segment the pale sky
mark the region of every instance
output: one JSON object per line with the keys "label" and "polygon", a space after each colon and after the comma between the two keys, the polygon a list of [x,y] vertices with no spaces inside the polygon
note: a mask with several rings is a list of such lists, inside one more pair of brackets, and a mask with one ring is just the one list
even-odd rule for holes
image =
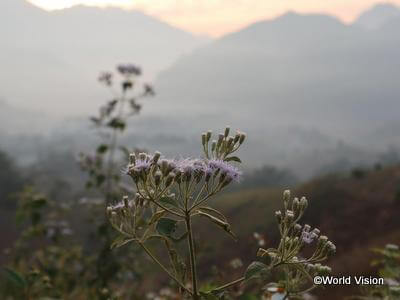
{"label": "pale sky", "polygon": [[377,3],[388,2],[400,5],[400,0],[383,1],[375,0],[28,0],[36,5],[48,10],[68,8],[74,5],[81,4],[97,6],[106,6],[110,5],[140,10],[147,14],[158,18],[174,26],[196,34],[204,34],[216,37],[239,29],[256,21],[275,17],[289,10],[304,13],[327,13],[338,17],[345,22],[351,22],[364,10]]}

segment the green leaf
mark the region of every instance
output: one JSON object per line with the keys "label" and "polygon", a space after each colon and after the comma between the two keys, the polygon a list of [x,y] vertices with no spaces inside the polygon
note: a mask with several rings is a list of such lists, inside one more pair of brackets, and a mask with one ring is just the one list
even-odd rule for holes
{"label": "green leaf", "polygon": [[22,275],[15,271],[9,268],[4,268],[5,273],[7,278],[12,282],[18,286],[22,288],[24,288],[26,285],[27,284],[25,279],[22,276]]}
{"label": "green leaf", "polygon": [[247,280],[259,277],[262,273],[268,271],[268,266],[260,262],[256,261],[257,262],[252,262],[247,269],[245,273],[245,279]]}
{"label": "green leaf", "polygon": [[172,219],[166,218],[161,218],[158,222],[156,226],[156,229],[159,234],[169,237],[175,232],[177,225],[177,221]]}
{"label": "green leaf", "polygon": [[168,207],[172,207],[179,208],[179,206],[177,200],[173,198],[169,197],[163,197],[159,199],[158,202],[164,206]]}
{"label": "green leaf", "polygon": [[214,213],[218,215],[223,221],[227,222],[227,218],[220,212],[217,210],[210,207],[202,206],[203,207],[199,207],[199,210],[211,213]]}
{"label": "green leaf", "polygon": [[231,161],[237,162],[240,163],[242,162],[239,157],[235,156],[231,156],[233,157],[228,157],[224,159],[224,160],[228,162]]}
{"label": "green leaf", "polygon": [[161,219],[159,218],[161,218],[168,212],[164,210],[159,210],[161,211],[156,212],[151,218],[149,222],[149,225],[151,225],[155,223]]}
{"label": "green leaf", "polygon": [[217,225],[230,235],[234,240],[238,240],[236,236],[231,229],[231,227],[229,223],[209,214],[202,211],[198,210],[199,215],[207,218]]}
{"label": "green leaf", "polygon": [[111,249],[115,249],[120,247],[130,242],[135,240],[134,238],[130,238],[125,236],[120,235],[113,241],[110,247]]}

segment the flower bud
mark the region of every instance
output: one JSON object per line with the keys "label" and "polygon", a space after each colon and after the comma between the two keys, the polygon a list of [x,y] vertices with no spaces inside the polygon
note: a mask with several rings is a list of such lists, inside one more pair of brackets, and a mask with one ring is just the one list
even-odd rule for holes
{"label": "flower bud", "polygon": [[231,148],[231,146],[232,148],[234,144],[233,143],[234,139],[233,137],[229,137],[227,140],[227,149],[230,150]]}
{"label": "flower bud", "polygon": [[320,230],[316,228],[315,227],[312,231],[314,234],[318,236],[320,234]]}
{"label": "flower bud", "polygon": [[161,155],[162,154],[158,151],[157,150],[154,154],[153,159],[154,164],[157,164],[158,161]]}
{"label": "flower bud", "polygon": [[202,145],[205,146],[206,144],[206,137],[207,139],[206,134],[207,133],[203,133],[201,137],[202,141]]}
{"label": "flower bud", "polygon": [[109,217],[110,218],[113,211],[112,207],[108,206],[106,210],[108,218]]}
{"label": "flower bud", "polygon": [[217,145],[217,141],[215,140],[213,140],[211,146],[211,151],[215,151]]}
{"label": "flower bud", "polygon": [[282,215],[281,211],[276,211],[275,214],[275,216],[279,224],[282,222]]}
{"label": "flower bud", "polygon": [[305,226],[304,224],[303,231],[305,232],[309,232],[311,228],[311,226],[307,224]]}
{"label": "flower bud", "polygon": [[286,220],[288,224],[291,224],[292,223],[294,219],[294,215],[293,211],[289,210],[287,210],[286,213]]}
{"label": "flower bud", "polygon": [[140,155],[139,156],[140,160],[141,160],[145,161],[147,157],[147,154],[143,152],[138,154]]}
{"label": "flower bud", "polygon": [[294,235],[296,235],[300,233],[302,228],[300,224],[295,224],[293,230]]}
{"label": "flower bud", "polygon": [[129,157],[129,161],[130,165],[134,165],[136,161],[136,157],[135,154],[130,154]]}
{"label": "flower bud", "polygon": [[308,205],[308,201],[307,200],[305,197],[302,197],[300,201],[300,208],[303,213],[306,209]]}
{"label": "flower bud", "polygon": [[166,187],[172,186],[170,185],[173,183],[176,176],[175,174],[171,172],[171,173],[168,174],[165,185],[166,185]]}
{"label": "flower bud", "polygon": [[298,198],[294,198],[293,202],[292,203],[292,209],[296,216],[298,216],[300,213],[300,202]]}
{"label": "flower bud", "polygon": [[210,129],[208,132],[207,130],[206,137],[206,141],[209,142],[211,138],[212,134],[212,132]]}
{"label": "flower bud", "polygon": [[240,145],[244,143],[242,142],[244,142],[246,138],[246,134],[242,133],[240,136],[239,143]]}
{"label": "flower bud", "polygon": [[228,125],[225,129],[224,136],[225,138],[228,137],[230,131],[230,127]]}
{"label": "flower bud", "polygon": [[237,132],[234,138],[234,144],[236,144],[240,139],[241,134],[238,132]]}
{"label": "flower bud", "polygon": [[290,190],[285,190],[283,194],[283,199],[285,207],[287,207],[290,200],[290,195],[291,197]]}
{"label": "flower bud", "polygon": [[158,171],[157,171],[154,176],[155,185],[158,186],[160,185],[162,176],[162,172]]}

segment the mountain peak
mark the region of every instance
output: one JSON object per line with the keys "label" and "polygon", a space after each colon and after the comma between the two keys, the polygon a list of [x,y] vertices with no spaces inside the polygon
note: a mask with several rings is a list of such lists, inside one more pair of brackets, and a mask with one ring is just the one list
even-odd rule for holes
{"label": "mountain peak", "polygon": [[394,4],[388,3],[381,3],[374,6],[360,15],[354,23],[360,26],[370,30],[377,29],[379,28],[387,22],[393,19],[393,18],[400,17],[400,8]]}

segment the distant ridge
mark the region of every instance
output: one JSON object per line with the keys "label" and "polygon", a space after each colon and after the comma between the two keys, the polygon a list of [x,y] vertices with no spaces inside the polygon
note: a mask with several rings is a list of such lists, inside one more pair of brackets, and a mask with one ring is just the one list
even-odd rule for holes
{"label": "distant ridge", "polygon": [[377,29],[383,25],[387,22],[392,20],[392,19],[400,17],[400,8],[394,4],[386,3],[381,3],[383,4],[378,4],[374,6],[370,9],[362,13],[354,23],[362,27],[369,29]]}

